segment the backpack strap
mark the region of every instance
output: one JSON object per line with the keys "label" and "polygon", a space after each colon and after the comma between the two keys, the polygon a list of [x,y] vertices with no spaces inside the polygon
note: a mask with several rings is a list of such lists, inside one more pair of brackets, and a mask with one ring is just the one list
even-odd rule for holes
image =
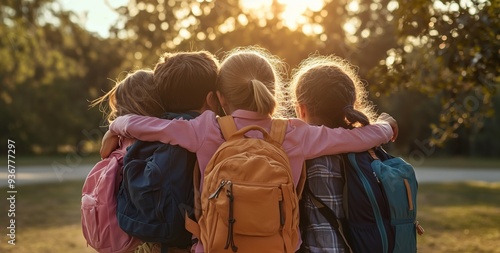
{"label": "backpack strap", "polygon": [[376,154],[374,150],[373,149],[369,149],[368,152],[373,159],[375,160],[379,160],[379,159]]}
{"label": "backpack strap", "polygon": [[198,222],[201,216],[201,195],[200,190],[201,176],[201,172],[200,170],[198,161],[196,161],[193,173],[193,177],[194,195],[194,212],[195,218]]}
{"label": "backpack strap", "polygon": [[302,168],[302,169],[297,187],[296,189],[298,198],[300,200],[302,199],[302,195],[305,187],[307,177],[306,164],[304,161]]}
{"label": "backpack strap", "polygon": [[187,211],[185,211],[185,226],[186,230],[193,234],[196,238],[200,239],[200,228],[198,223],[197,222],[201,216],[201,196],[199,187],[200,187],[201,174],[198,161],[197,160],[194,167],[193,176],[194,198],[194,210],[195,220],[192,219],[189,215]]}
{"label": "backpack strap", "polygon": [[[279,119],[277,118],[272,120],[272,123],[270,133],[271,137],[280,144],[282,144],[283,143],[288,125],[288,120],[286,119]],[[299,200],[301,199],[302,195],[304,189],[307,176],[306,171],[306,166],[305,162],[304,162],[298,183],[296,188],[296,192]]]}
{"label": "backpack strap", "polygon": [[306,190],[311,198],[311,202],[317,207],[319,212],[324,216],[334,230],[337,231],[343,241],[345,246],[347,247],[348,251],[352,253],[353,251],[346,237],[346,233],[345,229],[339,221],[335,213],[328,206],[324,204],[324,202],[313,194],[309,188],[307,184],[306,189]]}
{"label": "backpack strap", "polygon": [[228,140],[237,130],[233,117],[231,115],[227,115],[229,116],[217,117],[217,120],[220,126],[221,131],[225,140]]}
{"label": "backpack strap", "polygon": [[288,120],[286,119],[273,119],[272,122],[270,132],[271,137],[280,144],[282,144],[283,143],[287,128],[288,124]]}
{"label": "backpack strap", "polygon": [[186,230],[193,234],[195,237],[199,239],[201,234],[199,225],[197,222],[190,218],[186,210],[185,215],[185,226]]}
{"label": "backpack strap", "polygon": [[311,202],[317,207],[319,212],[325,217],[330,224],[335,230],[340,231],[340,225],[338,221],[338,219],[336,215],[331,209],[326,206],[322,200],[317,197],[307,188],[308,193],[311,198]]}

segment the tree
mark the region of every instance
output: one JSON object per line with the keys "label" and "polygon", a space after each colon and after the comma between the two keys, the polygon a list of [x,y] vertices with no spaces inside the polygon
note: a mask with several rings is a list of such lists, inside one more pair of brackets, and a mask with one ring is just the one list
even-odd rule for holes
{"label": "tree", "polygon": [[[101,95],[101,90],[109,90],[109,81],[105,78],[110,76],[121,63],[123,59],[113,50],[120,41],[112,40],[102,40],[86,31],[78,24],[72,21],[72,13],[53,9],[53,0],[32,0],[28,1],[7,1],[0,9],[0,31],[3,35],[0,39],[0,78],[1,82],[0,97],[0,111],[1,131],[6,134],[0,138],[3,143],[8,138],[16,141],[16,148],[19,154],[42,153],[55,153],[85,146],[78,144],[89,139],[81,131],[94,129],[99,126],[102,117],[97,110],[88,111],[88,101]],[[56,22],[48,23],[42,16],[51,15]]]}
{"label": "tree", "polygon": [[438,123],[431,124],[432,132],[431,145],[441,145],[451,137],[456,137],[455,132],[461,125],[469,126],[481,123],[485,117],[493,116],[492,98],[498,88],[500,77],[500,41],[498,35],[500,31],[500,2],[476,0],[466,1],[425,1],[398,1],[398,8],[394,11],[397,27],[397,46],[387,51],[387,57],[372,73],[383,81],[376,87],[381,92],[410,89],[416,90],[431,97],[438,97],[442,105]]}
{"label": "tree", "polygon": [[[288,26],[283,18],[286,6],[279,0],[269,1],[264,10],[243,9],[239,0],[212,0],[198,1],[176,0],[136,0],[116,10],[122,17],[110,31],[110,38],[100,38],[84,30],[77,22],[73,13],[54,8],[54,0],[4,0],[0,10],[0,31],[4,36],[0,37],[0,122],[0,130],[9,134],[5,138],[15,139],[25,151],[56,152],[63,146],[78,147],[87,137],[81,134],[83,130],[95,129],[103,119],[97,109],[88,110],[88,102],[110,89],[114,79],[123,73],[138,68],[152,68],[164,51],[208,50],[220,57],[227,51],[239,46],[260,45],[285,61],[287,65],[283,68],[285,75],[310,53],[335,54],[345,58],[359,67],[359,74],[363,78],[380,108],[396,113],[402,126],[417,134],[412,136],[413,140],[430,140],[429,145],[443,144],[457,133],[474,135],[484,141],[483,125],[489,127],[496,120],[484,120],[494,114],[493,99],[499,82],[500,28],[499,24],[500,2],[484,0],[435,0],[431,1],[365,0],[325,0],[323,5],[307,10],[296,27]],[[404,123],[404,113],[418,113],[420,121],[416,124]],[[413,142],[399,148],[411,151]],[[404,108],[404,104],[411,100],[413,108]],[[470,143],[479,143],[470,137]],[[51,16],[50,23],[44,16]]]}
{"label": "tree", "polygon": [[254,16],[251,12],[242,10],[239,0],[195,1],[171,1],[143,0],[129,3],[129,5],[118,9],[123,19],[113,30],[113,36],[129,39],[132,43],[127,59],[131,66],[143,66],[150,67],[155,64],[160,54],[167,51],[198,50],[208,50],[219,56],[223,53],[240,46],[257,45],[264,47],[282,58],[286,59],[288,64],[296,64],[308,54],[314,51],[318,46],[317,40],[302,33],[285,27],[277,16],[283,5],[274,0],[272,6],[267,15],[263,17]]}
{"label": "tree", "polygon": [[[347,59],[359,67],[360,75],[367,80],[370,89],[375,97],[410,90],[417,91],[430,99],[439,98],[442,109],[439,117],[432,123],[428,122],[432,129],[431,145],[440,144],[454,136],[455,130],[462,125],[468,126],[492,115],[491,99],[498,85],[499,31],[498,17],[500,8],[498,1],[473,0],[469,1],[443,0],[428,1],[364,0],[342,0],[338,1],[326,0],[322,9],[308,10],[304,15],[308,20],[293,30],[286,27],[280,19],[284,6],[276,0],[256,15],[242,9],[238,0],[197,1],[169,1],[143,0],[131,5],[123,12],[127,21],[124,27],[126,31],[132,30],[132,38],[136,39],[137,52],[143,44],[151,59],[141,60],[153,65],[161,51],[174,50],[206,49],[216,53],[244,45],[259,44],[284,59],[293,67],[310,53],[335,54]],[[313,32],[304,34],[308,30]]]}

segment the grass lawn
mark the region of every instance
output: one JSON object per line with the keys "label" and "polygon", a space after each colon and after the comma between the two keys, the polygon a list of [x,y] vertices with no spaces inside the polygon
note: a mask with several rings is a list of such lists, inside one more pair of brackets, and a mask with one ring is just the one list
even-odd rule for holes
{"label": "grass lawn", "polygon": [[427,232],[423,235],[418,237],[419,252],[452,252],[463,253],[468,252],[472,253],[485,252],[500,252],[500,183],[448,183],[444,184],[421,184],[419,188],[418,209],[418,219]]}
{"label": "grass lawn", "polygon": [[[493,252],[500,252],[500,183],[448,183],[444,184],[421,184],[419,189],[418,210],[419,221],[427,232],[418,238],[419,252],[443,253],[456,252],[464,253]],[[82,182],[68,181],[59,183],[36,185],[18,186],[16,200],[16,246],[7,244],[8,237],[6,236],[8,224],[6,198],[2,197],[0,220],[3,230],[0,243],[0,252],[7,253],[79,253],[96,252],[91,248],[87,246],[81,232],[80,221],[80,199]],[[7,189],[1,188],[0,191],[5,197]]]}
{"label": "grass lawn", "polygon": [[[16,245],[11,245],[7,243],[8,240],[6,227],[9,225],[7,215],[7,210],[4,204],[6,199],[2,197],[2,211],[0,219],[3,229],[0,244],[0,252],[5,253],[83,253],[96,252],[91,248],[86,246],[86,242],[81,232],[80,217],[80,205],[82,181],[74,182],[68,182],[35,185],[17,186],[16,205]],[[1,194],[6,194],[7,188],[1,188]]]}

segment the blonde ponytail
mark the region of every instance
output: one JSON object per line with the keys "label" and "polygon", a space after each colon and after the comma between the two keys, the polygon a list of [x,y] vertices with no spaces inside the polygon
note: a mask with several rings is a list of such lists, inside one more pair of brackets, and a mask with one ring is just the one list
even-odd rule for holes
{"label": "blonde ponytail", "polygon": [[217,81],[217,89],[226,100],[229,106],[235,110],[240,109],[258,112],[263,115],[273,115],[279,105],[276,92],[279,92],[281,81],[279,69],[279,61],[270,54],[262,49],[255,47],[249,47],[247,48],[238,48],[230,52],[224,60],[222,61]]}
{"label": "blonde ponytail", "polygon": [[274,95],[270,91],[261,81],[254,79],[249,81],[252,88],[255,104],[255,108],[258,113],[263,114],[271,114],[273,113],[276,106],[276,103]]}

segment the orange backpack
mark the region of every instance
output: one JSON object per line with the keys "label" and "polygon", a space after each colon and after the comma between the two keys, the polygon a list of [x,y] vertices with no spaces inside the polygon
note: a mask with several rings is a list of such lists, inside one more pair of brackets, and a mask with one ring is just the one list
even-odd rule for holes
{"label": "orange backpack", "polygon": [[[298,198],[302,191],[305,177],[303,172],[296,192],[287,153],[281,147],[287,127],[287,121],[274,119],[272,123],[271,132],[267,133],[261,126],[248,126],[237,131],[236,126],[231,116],[226,116],[218,119],[223,134],[226,141],[218,149],[208,164],[205,170],[201,195],[201,206],[202,212],[198,222],[201,242],[206,253],[225,252],[229,250],[242,253],[249,252],[286,252],[291,253],[296,251],[300,236],[299,227],[299,211]],[[245,133],[253,130],[261,131],[264,139],[244,137]]]}

